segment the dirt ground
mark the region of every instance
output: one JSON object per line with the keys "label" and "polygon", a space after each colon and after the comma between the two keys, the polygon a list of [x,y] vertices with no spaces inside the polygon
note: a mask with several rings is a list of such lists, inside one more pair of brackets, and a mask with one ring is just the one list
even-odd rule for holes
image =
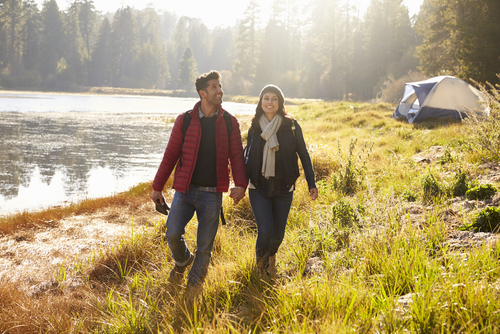
{"label": "dirt ground", "polygon": [[112,244],[118,244],[121,238],[145,228],[153,228],[155,222],[164,217],[155,211],[153,203],[146,198],[142,204],[136,208],[126,207],[105,207],[94,213],[67,217],[56,222],[28,230],[22,230],[12,234],[0,236],[0,282],[8,282],[15,283],[19,288],[28,292],[35,293],[44,285],[49,284],[55,280],[58,272],[63,273],[62,266],[70,266],[76,263],[86,261],[94,254],[98,254],[100,250],[108,249]]}

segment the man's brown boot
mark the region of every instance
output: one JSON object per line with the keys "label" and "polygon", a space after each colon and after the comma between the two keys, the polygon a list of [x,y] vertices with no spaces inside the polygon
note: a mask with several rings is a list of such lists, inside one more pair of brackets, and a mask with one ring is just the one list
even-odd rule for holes
{"label": "man's brown boot", "polygon": [[173,283],[178,283],[183,279],[184,273],[188,266],[189,266],[193,263],[195,255],[191,254],[189,259],[187,263],[183,266],[178,266],[180,265],[175,264],[173,269],[171,271],[169,277],[169,281]]}

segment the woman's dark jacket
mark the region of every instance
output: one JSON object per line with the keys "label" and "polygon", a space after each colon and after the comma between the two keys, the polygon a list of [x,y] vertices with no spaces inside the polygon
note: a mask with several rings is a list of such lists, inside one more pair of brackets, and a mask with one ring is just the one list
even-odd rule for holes
{"label": "woman's dark jacket", "polygon": [[[279,145],[279,149],[276,153],[274,187],[277,192],[282,194],[289,191],[299,176],[298,156],[300,158],[305,174],[309,189],[316,188],[314,171],[309,153],[308,153],[301,128],[297,121],[284,116],[282,124],[277,133],[277,138]],[[259,125],[256,129],[253,125],[248,131],[247,142],[247,146],[245,152],[245,160],[247,176],[252,184],[261,192],[262,187],[266,187],[266,181],[261,173],[263,156],[263,149],[266,142],[261,136],[262,132]]]}

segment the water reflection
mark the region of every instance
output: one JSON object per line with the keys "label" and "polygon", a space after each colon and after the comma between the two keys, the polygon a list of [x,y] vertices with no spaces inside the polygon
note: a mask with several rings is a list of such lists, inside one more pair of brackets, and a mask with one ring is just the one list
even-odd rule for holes
{"label": "water reflection", "polygon": [[[160,112],[145,106],[151,101],[143,98],[138,99],[145,107],[139,112],[122,109],[105,112],[87,111],[88,102],[73,100],[73,110],[83,107],[84,111],[64,112],[60,110],[49,112],[30,112],[33,100],[41,100],[40,98],[17,99],[19,104],[29,101],[20,112],[0,111],[0,214],[10,213],[22,210],[38,209],[80,199],[106,196],[125,190],[139,183],[152,180],[159,164],[170,133],[171,125],[167,118],[172,119],[181,111],[191,108],[194,103],[189,100],[181,102],[183,106],[171,113],[158,108],[158,102],[153,97],[153,104]],[[239,113],[250,113],[254,109],[250,106],[243,106]],[[120,104],[105,101],[106,109]],[[138,101],[128,98],[129,103],[133,109]],[[0,95],[0,101],[12,99],[7,97]],[[49,108],[44,108],[54,110],[61,107]]]}
{"label": "water reflection", "polygon": [[[151,179],[164,149],[170,128],[160,116],[141,117],[133,114],[105,114],[88,112],[86,113],[2,113],[0,149],[0,191],[4,200],[0,199],[2,211],[30,209],[65,200],[73,200],[81,198],[103,196],[111,193],[125,190],[137,182],[126,180]],[[16,205],[8,201],[16,197]],[[50,197],[44,200],[39,197]]]}

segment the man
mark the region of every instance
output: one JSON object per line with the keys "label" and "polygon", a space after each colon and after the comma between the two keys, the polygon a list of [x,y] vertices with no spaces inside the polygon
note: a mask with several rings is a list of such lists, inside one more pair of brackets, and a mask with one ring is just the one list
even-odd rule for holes
{"label": "man", "polygon": [[[228,164],[230,160],[235,187],[231,189],[230,196],[236,204],[245,196],[245,190],[248,183],[242,153],[241,135],[237,119],[225,111],[221,106],[223,94],[220,75],[216,70],[202,75],[196,79],[195,85],[201,101],[197,102],[192,110],[178,116],[175,122],[161,163],[154,180],[151,198],[156,204],[163,204],[162,190],[171,173],[176,165],[173,187],[176,191],[171,206],[167,221],[166,239],[175,261],[174,267],[170,273],[170,282],[181,282],[188,266],[192,264],[188,277],[188,288],[201,286],[208,271],[213,246],[218,227],[222,203],[222,193],[229,190],[229,171]],[[198,222],[196,255],[192,254],[186,245],[184,237],[185,227],[193,216],[196,211]],[[186,120],[190,122],[183,137],[183,124]],[[225,118],[230,117],[230,127]]]}

